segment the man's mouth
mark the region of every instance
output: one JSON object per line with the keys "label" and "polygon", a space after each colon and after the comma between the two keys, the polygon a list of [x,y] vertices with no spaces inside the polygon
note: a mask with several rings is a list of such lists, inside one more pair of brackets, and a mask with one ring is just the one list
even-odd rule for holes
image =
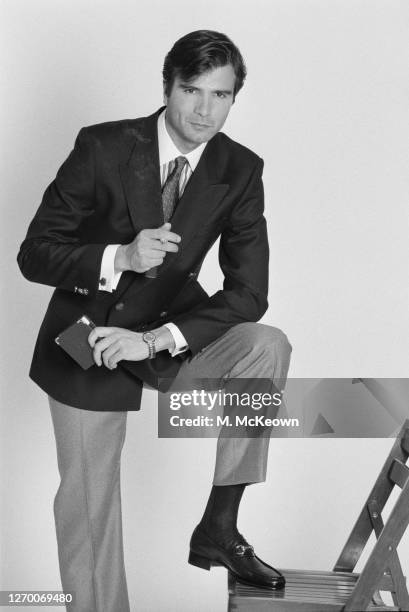
{"label": "man's mouth", "polygon": [[201,128],[208,128],[212,127],[210,125],[196,122],[190,122],[193,126]]}

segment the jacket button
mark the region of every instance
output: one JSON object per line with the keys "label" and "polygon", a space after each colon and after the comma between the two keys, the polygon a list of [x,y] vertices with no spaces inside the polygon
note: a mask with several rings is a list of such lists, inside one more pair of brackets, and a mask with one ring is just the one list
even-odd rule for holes
{"label": "jacket button", "polygon": [[196,273],[194,272],[190,272],[188,276],[190,277],[188,278],[192,278],[196,276]]}
{"label": "jacket button", "polygon": [[120,311],[122,311],[124,308],[124,303],[122,302],[118,302],[115,306],[115,310]]}
{"label": "jacket button", "polygon": [[167,316],[168,312],[169,311],[162,311],[160,314],[160,318],[163,318]]}

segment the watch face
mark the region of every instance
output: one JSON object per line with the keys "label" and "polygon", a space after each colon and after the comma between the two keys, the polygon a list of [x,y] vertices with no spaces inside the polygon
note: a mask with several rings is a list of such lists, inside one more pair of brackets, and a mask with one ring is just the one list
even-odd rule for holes
{"label": "watch face", "polygon": [[148,331],[143,334],[143,340],[147,342],[154,342],[156,339],[156,335],[152,332]]}

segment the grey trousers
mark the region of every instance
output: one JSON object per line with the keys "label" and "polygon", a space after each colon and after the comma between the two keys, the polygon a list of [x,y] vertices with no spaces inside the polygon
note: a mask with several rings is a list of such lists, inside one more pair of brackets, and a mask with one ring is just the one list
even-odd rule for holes
{"label": "grey trousers", "polygon": [[[83,410],[62,404],[50,397],[49,401],[56,441],[58,465],[61,480],[54,502],[54,511],[62,589],[75,594],[75,604],[66,606],[70,612],[130,612],[124,563],[120,487],[120,460],[126,432],[127,411],[106,412]],[[245,323],[236,326],[193,358],[184,362],[177,378],[268,378],[280,389],[284,388],[290,360],[291,347],[284,333],[277,328],[255,323]],[[261,482],[265,480],[269,440],[269,436],[258,438],[218,438],[213,485]]]}

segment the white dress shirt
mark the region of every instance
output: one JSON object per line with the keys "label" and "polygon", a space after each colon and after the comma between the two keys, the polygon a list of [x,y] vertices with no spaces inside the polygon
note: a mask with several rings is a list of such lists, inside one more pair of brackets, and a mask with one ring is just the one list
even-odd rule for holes
{"label": "white dress shirt", "polygon": [[[188,161],[181,174],[179,185],[179,197],[182,195],[187,183],[196,167],[207,143],[201,144],[189,153],[183,153],[178,149],[167,131],[165,120],[165,116],[166,108],[160,114],[157,121],[160,172],[161,186],[163,187],[169,174],[173,169],[175,157],[183,155]],[[100,279],[99,290],[113,292],[116,288],[119,282],[122,272],[117,272],[114,265],[115,257],[119,244],[113,244],[106,247],[103,254],[100,271]],[[174,324],[169,322],[164,325],[171,333],[175,342],[175,350],[169,349],[170,354],[174,356],[188,349],[186,340],[178,327]]]}

